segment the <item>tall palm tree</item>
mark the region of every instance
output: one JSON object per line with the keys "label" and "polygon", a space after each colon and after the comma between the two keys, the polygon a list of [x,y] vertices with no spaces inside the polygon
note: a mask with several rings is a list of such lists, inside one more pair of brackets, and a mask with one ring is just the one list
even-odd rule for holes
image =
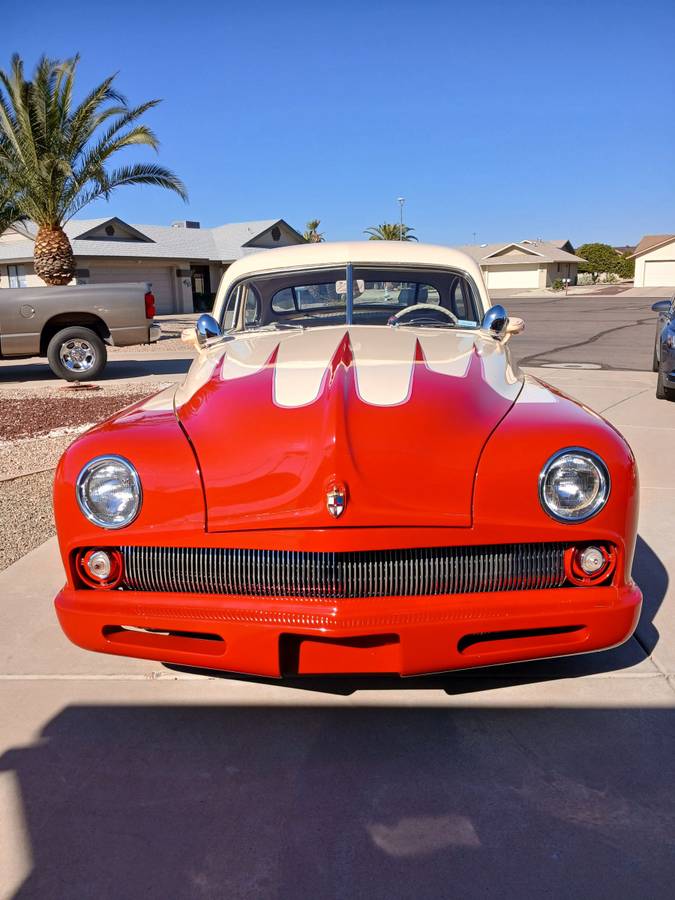
{"label": "tall palm tree", "polygon": [[319,242],[323,242],[325,239],[323,233],[317,232],[320,225],[320,220],[316,220],[311,220],[306,223],[306,229],[303,235],[305,241],[310,243]]}
{"label": "tall palm tree", "polygon": [[158,141],[152,130],[137,120],[161,101],[153,99],[132,108],[113,86],[114,74],[97,86],[77,105],[72,102],[78,56],[61,62],[41,57],[31,80],[25,80],[23,60],[14,54],[9,72],[0,71],[0,232],[22,220],[31,219],[37,226],[34,251],[35,272],[49,285],[66,284],[72,279],[75,268],[72,247],[63,229],[65,223],[91,202],[101,197],[108,199],[115,188],[125,185],[154,185],[171,190],[187,200],[186,189],[176,175],[160,165],[139,163],[109,168],[110,159],[121,149],[143,144],[157,151]]}
{"label": "tall palm tree", "polygon": [[415,229],[404,224],[403,226],[397,223],[385,223],[365,229],[364,233],[369,235],[369,240],[379,240],[396,241],[400,240],[409,241],[416,241],[419,239],[412,234]]}

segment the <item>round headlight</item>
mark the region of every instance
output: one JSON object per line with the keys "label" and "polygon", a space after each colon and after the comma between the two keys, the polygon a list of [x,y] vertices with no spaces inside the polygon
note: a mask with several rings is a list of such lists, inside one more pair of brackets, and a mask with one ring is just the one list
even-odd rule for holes
{"label": "round headlight", "polygon": [[112,529],[124,527],[132,522],[139,512],[141,504],[141,487],[138,475],[131,463],[121,457],[115,456],[106,456],[93,459],[82,470],[77,481],[77,499],[81,510],[88,520],[101,527]]}
{"label": "round headlight", "polygon": [[605,465],[599,457],[590,451],[576,448],[568,448],[557,453],[546,463],[540,475],[539,484],[540,500],[545,511],[554,518],[566,522],[580,522],[588,519],[600,511],[605,504],[609,495],[610,487],[609,476]]}

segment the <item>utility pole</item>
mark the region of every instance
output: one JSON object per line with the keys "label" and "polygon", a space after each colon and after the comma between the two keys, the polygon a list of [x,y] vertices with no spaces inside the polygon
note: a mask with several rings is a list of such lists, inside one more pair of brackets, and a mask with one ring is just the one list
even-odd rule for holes
{"label": "utility pole", "polygon": [[399,240],[403,242],[403,207],[406,199],[402,197],[398,197],[397,200],[399,204],[400,208],[400,217]]}

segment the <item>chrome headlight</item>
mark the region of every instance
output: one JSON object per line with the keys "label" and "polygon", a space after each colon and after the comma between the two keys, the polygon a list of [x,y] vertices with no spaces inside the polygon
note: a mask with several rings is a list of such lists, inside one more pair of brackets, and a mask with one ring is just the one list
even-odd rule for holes
{"label": "chrome headlight", "polygon": [[76,488],[78,504],[85,517],[98,526],[110,529],[121,528],[131,523],[139,513],[142,497],[140,479],[132,464],[120,456],[102,456],[92,460],[83,468],[78,477]]}
{"label": "chrome headlight", "polygon": [[539,479],[539,495],[542,506],[549,515],[558,520],[572,523],[585,521],[599,512],[606,503],[610,490],[610,480],[606,466],[598,456],[590,451],[580,448],[567,448],[556,453],[546,464],[542,470]]}

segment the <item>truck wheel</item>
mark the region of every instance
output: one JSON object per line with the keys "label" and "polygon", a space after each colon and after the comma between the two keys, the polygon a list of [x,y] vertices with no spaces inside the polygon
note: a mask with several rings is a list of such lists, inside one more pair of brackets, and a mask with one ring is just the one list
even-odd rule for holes
{"label": "truck wheel", "polygon": [[47,356],[50,367],[56,376],[67,381],[84,381],[96,379],[107,363],[107,355],[105,345],[99,336],[89,328],[76,326],[62,329],[53,336],[48,345]]}
{"label": "truck wheel", "polygon": [[655,340],[653,353],[652,370],[654,372],[659,372],[659,361],[657,351],[657,344]]}

